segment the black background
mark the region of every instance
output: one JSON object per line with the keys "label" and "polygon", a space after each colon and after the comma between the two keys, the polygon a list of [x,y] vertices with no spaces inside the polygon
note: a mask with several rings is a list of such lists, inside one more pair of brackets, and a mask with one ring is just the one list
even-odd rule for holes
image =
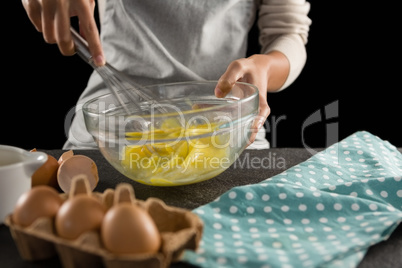
{"label": "black background", "polygon": [[[309,15],[313,22],[311,26],[307,47],[308,59],[305,67],[299,78],[288,88],[279,93],[269,94],[268,101],[272,111],[268,121],[269,128],[267,136],[273,147],[328,147],[327,137],[338,136],[338,141],[358,131],[365,130],[386,140],[398,147],[402,147],[402,141],[399,129],[401,124],[399,101],[401,61],[400,28],[396,5],[390,1],[378,2],[374,5],[367,1],[332,1],[312,0]],[[58,149],[62,147],[66,138],[64,127],[65,118],[86,85],[87,79],[93,70],[77,56],[66,57],[61,55],[56,45],[46,44],[29,20],[20,1],[5,1],[2,8],[2,83],[0,112],[1,116],[0,144],[6,144],[27,148]],[[325,120],[325,107],[332,103],[337,104],[334,117],[303,128],[303,124],[315,111],[319,111]],[[327,135],[326,130],[329,124],[337,127],[331,135]]]}

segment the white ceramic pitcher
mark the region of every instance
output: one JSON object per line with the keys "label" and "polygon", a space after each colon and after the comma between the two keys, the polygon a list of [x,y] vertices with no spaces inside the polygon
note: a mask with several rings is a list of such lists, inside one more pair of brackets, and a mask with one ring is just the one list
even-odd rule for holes
{"label": "white ceramic pitcher", "polygon": [[32,152],[16,147],[5,145],[0,145],[0,224],[4,222],[6,216],[12,212],[17,201],[20,196],[31,188],[31,182],[33,173],[47,161],[47,154],[42,152]]}

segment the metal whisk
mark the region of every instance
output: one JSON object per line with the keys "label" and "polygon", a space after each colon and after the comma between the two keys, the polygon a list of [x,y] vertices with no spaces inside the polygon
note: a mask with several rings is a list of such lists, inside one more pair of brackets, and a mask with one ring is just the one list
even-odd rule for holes
{"label": "metal whisk", "polygon": [[102,78],[108,88],[109,88],[125,111],[128,115],[133,111],[129,109],[133,104],[138,112],[141,110],[139,103],[146,100],[149,105],[153,105],[162,113],[166,112],[163,106],[158,104],[154,95],[147,89],[135,83],[122,73],[109,64],[107,63],[103,66],[99,67],[95,65],[89,50],[87,41],[84,39],[71,27],[72,36],[77,54],[85,61],[93,67]]}

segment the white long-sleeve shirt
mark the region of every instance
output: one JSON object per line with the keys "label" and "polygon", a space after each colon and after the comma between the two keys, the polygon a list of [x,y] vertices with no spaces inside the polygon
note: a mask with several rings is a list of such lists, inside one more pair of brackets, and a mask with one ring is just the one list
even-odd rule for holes
{"label": "white long-sleeve shirt", "polygon": [[[217,80],[224,73],[230,62],[246,56],[248,33],[257,18],[260,34],[259,41],[262,48],[261,53],[277,50],[286,55],[290,63],[290,74],[281,89],[286,88],[298,77],[306,62],[306,46],[311,20],[307,17],[311,5],[304,0],[145,0],[106,0],[104,12],[102,12],[101,38],[106,60],[117,69],[131,76],[134,81],[141,85],[198,80]],[[85,101],[109,92],[99,75],[94,71],[89,80],[88,84],[78,101],[76,108],[76,113],[69,132],[69,136],[64,148],[86,148],[95,147],[94,141],[86,130],[81,109]]]}

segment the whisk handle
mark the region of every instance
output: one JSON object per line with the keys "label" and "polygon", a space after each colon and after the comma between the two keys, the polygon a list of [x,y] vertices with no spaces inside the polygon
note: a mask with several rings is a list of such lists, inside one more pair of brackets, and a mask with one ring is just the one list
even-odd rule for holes
{"label": "whisk handle", "polygon": [[92,65],[93,64],[92,55],[91,55],[89,50],[87,41],[73,28],[71,26],[70,29],[75,46],[76,53],[83,59]]}

